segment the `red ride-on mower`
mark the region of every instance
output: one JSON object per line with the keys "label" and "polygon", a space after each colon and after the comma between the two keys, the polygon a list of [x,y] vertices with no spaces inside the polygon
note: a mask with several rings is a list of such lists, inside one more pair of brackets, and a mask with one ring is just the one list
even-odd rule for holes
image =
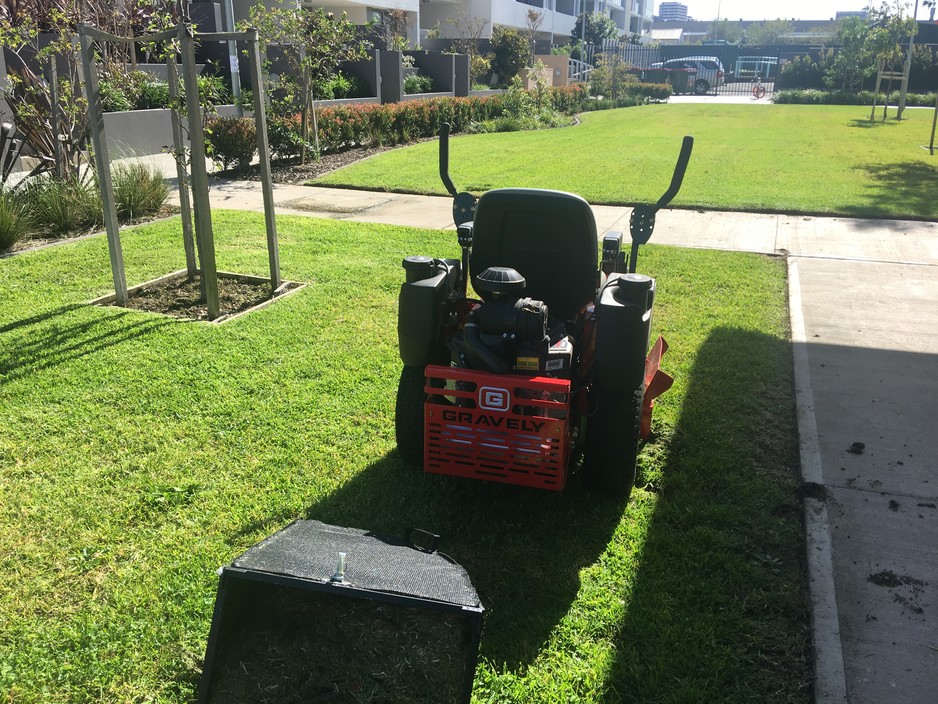
{"label": "red ride-on mower", "polygon": [[[639,437],[648,433],[652,398],[670,387],[671,379],[657,368],[666,345],[660,338],[646,361],[656,280],[636,272],[638,248],[652,237],[656,211],[670,202],[679,190],[694,141],[685,137],[670,187],[655,205],[635,206],[630,221],[631,249],[626,254],[622,233],[610,232],[603,237],[601,267],[597,265],[597,229],[589,203],[575,194],[541,189],[495,189],[476,199],[469,193],[458,193],[448,174],[448,124],[440,130],[440,175],[454,199],[454,217],[463,260],[411,256],[402,261],[407,277],[400,290],[398,326],[400,354],[404,364],[396,400],[396,438],[401,456],[430,472],[556,490],[563,489],[575,457],[583,456],[580,472],[586,484],[627,497],[633,485]],[[479,299],[466,297],[469,280]]]}

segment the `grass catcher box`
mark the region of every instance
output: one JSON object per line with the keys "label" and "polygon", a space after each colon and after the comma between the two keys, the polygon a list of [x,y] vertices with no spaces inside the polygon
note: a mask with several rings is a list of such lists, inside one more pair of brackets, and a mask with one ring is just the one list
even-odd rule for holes
{"label": "grass catcher box", "polygon": [[470,702],[484,609],[464,569],[444,555],[395,539],[356,529],[300,519],[256,545],[220,571],[220,578],[199,693],[199,704],[291,704],[381,702],[431,703]]}

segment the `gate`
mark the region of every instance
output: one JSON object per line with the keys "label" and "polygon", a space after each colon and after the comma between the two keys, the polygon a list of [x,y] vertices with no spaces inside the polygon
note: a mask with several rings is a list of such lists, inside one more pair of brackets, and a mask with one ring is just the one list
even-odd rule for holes
{"label": "gate", "polygon": [[[770,99],[775,90],[775,85],[780,65],[779,56],[777,52],[773,54],[740,54],[732,65],[724,65],[725,73],[725,82],[714,91],[719,95],[743,95],[755,98],[765,98]],[[759,89],[760,85],[764,90],[764,94]]]}

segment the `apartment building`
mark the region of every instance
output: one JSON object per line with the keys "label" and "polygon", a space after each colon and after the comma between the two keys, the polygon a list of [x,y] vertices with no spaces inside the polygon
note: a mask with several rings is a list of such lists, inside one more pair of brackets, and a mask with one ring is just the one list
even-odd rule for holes
{"label": "apartment building", "polygon": [[659,19],[662,21],[688,21],[688,5],[677,2],[661,2],[659,8]]}
{"label": "apartment building", "polygon": [[[524,30],[528,25],[527,13],[533,9],[540,13],[542,17],[537,38],[563,42],[570,39],[577,17],[582,13],[600,13],[612,18],[621,33],[649,36],[653,14],[653,0],[330,0],[326,2],[299,0],[303,7],[319,7],[338,14],[344,12],[354,23],[361,24],[380,18],[385,10],[404,10],[408,15],[410,27],[409,40],[416,45],[431,30],[439,31],[442,37],[460,37],[460,23],[465,24],[464,18],[470,17],[481,31],[481,38],[489,38],[493,27],[498,26]],[[229,0],[233,5],[235,19],[247,18],[250,8],[259,0]],[[262,0],[268,6],[294,4],[298,0]]]}

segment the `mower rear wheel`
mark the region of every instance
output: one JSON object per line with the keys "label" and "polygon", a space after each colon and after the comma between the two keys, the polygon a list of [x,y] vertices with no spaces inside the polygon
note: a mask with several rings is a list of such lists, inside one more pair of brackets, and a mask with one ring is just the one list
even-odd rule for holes
{"label": "mower rear wheel", "polygon": [[629,393],[620,393],[597,391],[595,409],[587,421],[583,479],[588,488],[610,493],[625,500],[629,497],[635,478],[642,406],[644,390],[640,387]]}
{"label": "mower rear wheel", "polygon": [[424,428],[425,376],[423,367],[404,366],[399,382],[396,401],[395,416],[396,439],[399,452],[403,459],[409,463],[422,465],[423,459]]}

